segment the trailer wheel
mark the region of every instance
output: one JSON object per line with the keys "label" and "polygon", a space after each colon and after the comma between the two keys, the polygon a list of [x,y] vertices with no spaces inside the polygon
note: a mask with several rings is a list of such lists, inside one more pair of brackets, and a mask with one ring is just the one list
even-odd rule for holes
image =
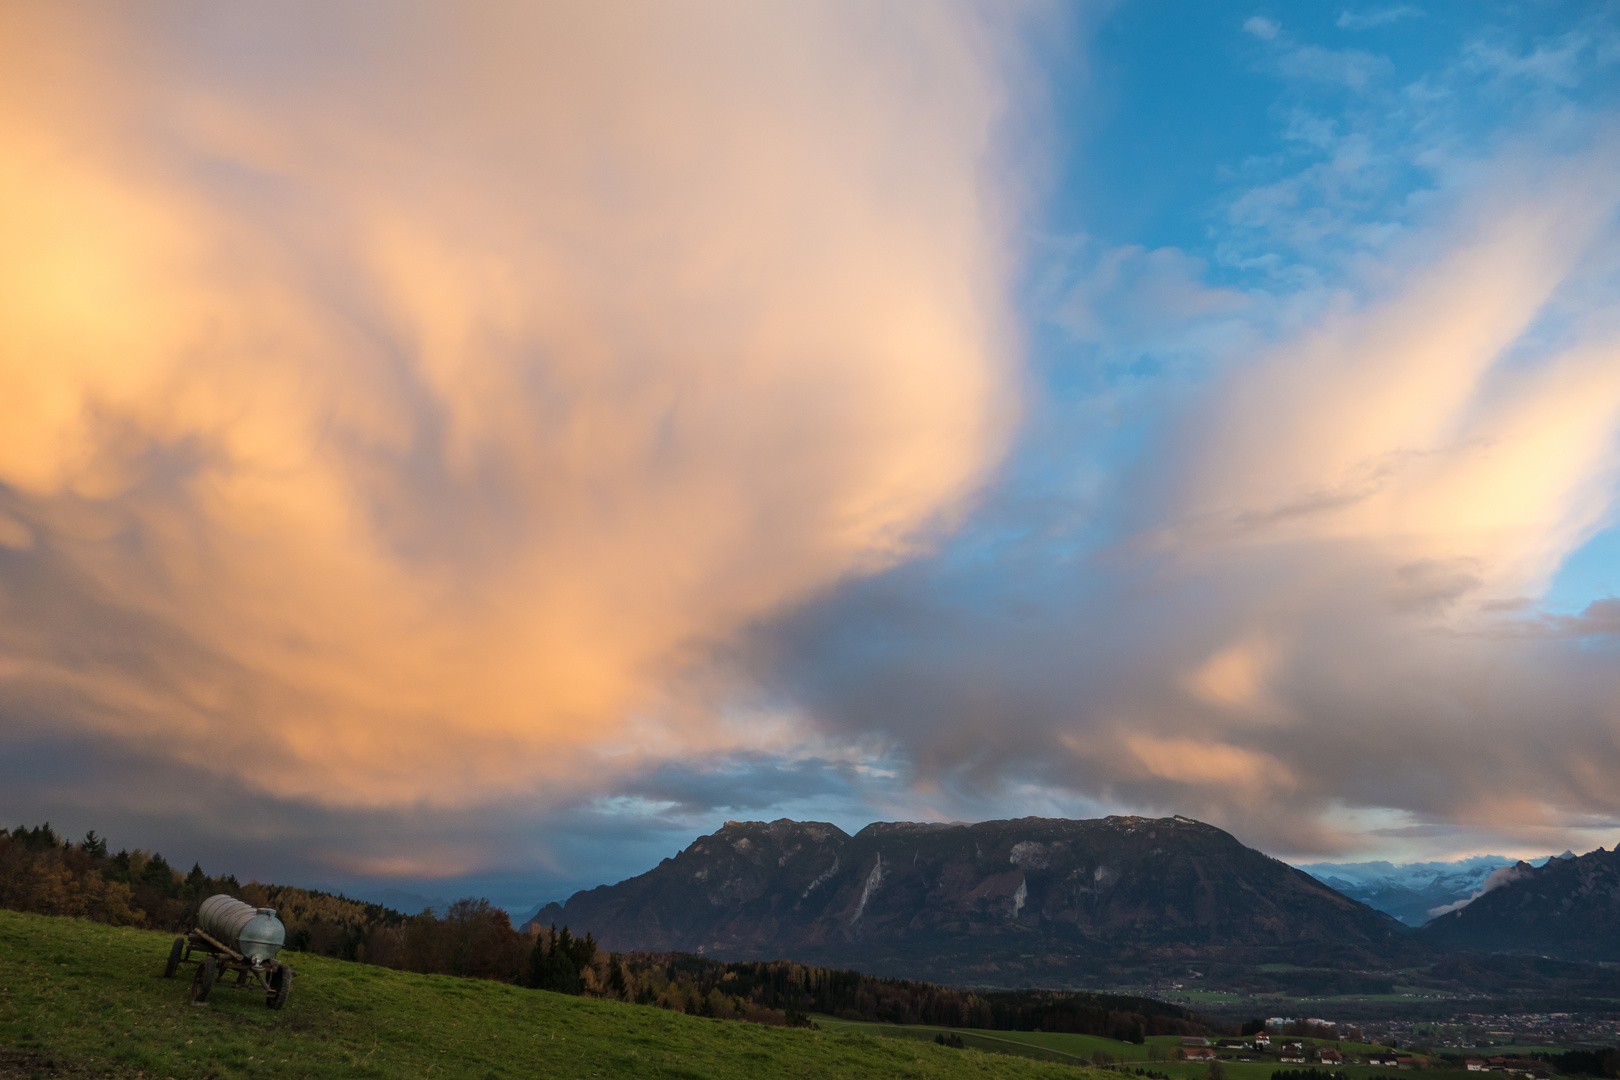
{"label": "trailer wheel", "polygon": [[177,937],[172,946],[164,970],[163,977],[168,978],[172,977],[175,973],[183,955],[185,944],[185,938]]}
{"label": "trailer wheel", "polygon": [[211,955],[207,955],[202,961],[194,978],[191,991],[191,1000],[193,1004],[201,1004],[205,1003],[214,985],[216,977],[216,959]]}
{"label": "trailer wheel", "polygon": [[268,1009],[279,1009],[284,1006],[289,996],[292,982],[292,969],[286,963],[281,963],[269,977],[269,989],[266,1002]]}

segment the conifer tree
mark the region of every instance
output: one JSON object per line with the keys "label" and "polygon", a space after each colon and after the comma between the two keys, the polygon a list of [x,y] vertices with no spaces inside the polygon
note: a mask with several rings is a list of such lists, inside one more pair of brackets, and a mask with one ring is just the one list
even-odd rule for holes
{"label": "conifer tree", "polygon": [[614,996],[620,1000],[627,998],[627,985],[622,964],[616,960],[611,963],[611,971],[609,983]]}
{"label": "conifer tree", "polygon": [[588,934],[586,942],[576,942],[566,926],[559,931],[553,923],[550,933],[543,933],[537,937],[530,961],[530,985],[535,988],[573,995],[582,994],[584,988],[576,956],[587,942],[593,956],[595,951],[595,944]]}
{"label": "conifer tree", "polygon": [[529,957],[528,978],[527,983],[530,988],[540,988],[547,972],[546,934],[542,932],[536,935]]}
{"label": "conifer tree", "polygon": [[140,878],[142,882],[155,888],[166,898],[172,898],[178,895],[179,889],[173,869],[159,853],[153,853],[146,862],[140,873]]}

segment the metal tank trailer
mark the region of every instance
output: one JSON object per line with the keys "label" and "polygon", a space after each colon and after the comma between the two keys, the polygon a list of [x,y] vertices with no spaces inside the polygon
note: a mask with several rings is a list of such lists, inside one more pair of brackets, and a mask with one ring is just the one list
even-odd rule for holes
{"label": "metal tank trailer", "polygon": [[197,965],[190,992],[193,1004],[203,1004],[216,983],[226,972],[236,972],[237,978],[230,988],[263,988],[268,1008],[281,1009],[290,994],[292,969],[275,958],[285,943],[285,928],[272,908],[255,908],[222,893],[206,899],[199,908],[195,926],[186,936],[175,938],[164,969],[164,978],[172,977],[183,962]]}

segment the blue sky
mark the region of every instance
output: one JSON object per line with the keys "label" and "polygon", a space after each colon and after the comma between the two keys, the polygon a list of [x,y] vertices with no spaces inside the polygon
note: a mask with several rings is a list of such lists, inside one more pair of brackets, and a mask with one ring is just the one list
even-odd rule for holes
{"label": "blue sky", "polygon": [[0,813],[269,879],[442,897],[482,892],[515,911],[641,871],[729,818],[816,817],[853,831],[871,820],[1186,813],[1294,861],[1544,854],[1618,840],[1620,533],[1620,7],[1593,3],[1191,4],[1145,2],[1048,7],[725,8],[639,20],[425,6],[411,17],[236,6],[111,34],[42,5],[19,14],[6,132],[18,248],[0,265],[16,302],[0,347],[9,434],[0,445]]}

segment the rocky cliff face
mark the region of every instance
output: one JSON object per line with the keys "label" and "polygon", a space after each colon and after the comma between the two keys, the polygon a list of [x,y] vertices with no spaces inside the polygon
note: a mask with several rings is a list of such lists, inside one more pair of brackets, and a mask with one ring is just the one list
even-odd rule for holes
{"label": "rocky cliff face", "polygon": [[1362,964],[1407,953],[1415,947],[1396,921],[1333,891],[1304,873],[1245,846],[1224,831],[1186,818],[1113,817],[1088,821],[1031,818],[966,825],[876,823],[851,837],[831,824],[810,822],[731,822],[641,877],[573,895],[565,906],[549,905],[536,919],[591,931],[613,950],[680,950],[731,959],[789,958],[923,978],[1025,985],[1096,978],[1100,967],[1112,970],[1216,961],[1255,963],[1271,959]]}
{"label": "rocky cliff face", "polygon": [[1460,909],[1427,922],[1418,933],[1425,940],[1440,945],[1466,947],[1491,952],[1526,953],[1583,961],[1620,961],[1620,851],[1610,852],[1600,848],[1583,856],[1551,859],[1539,869],[1523,861],[1502,874],[1507,880]]}

